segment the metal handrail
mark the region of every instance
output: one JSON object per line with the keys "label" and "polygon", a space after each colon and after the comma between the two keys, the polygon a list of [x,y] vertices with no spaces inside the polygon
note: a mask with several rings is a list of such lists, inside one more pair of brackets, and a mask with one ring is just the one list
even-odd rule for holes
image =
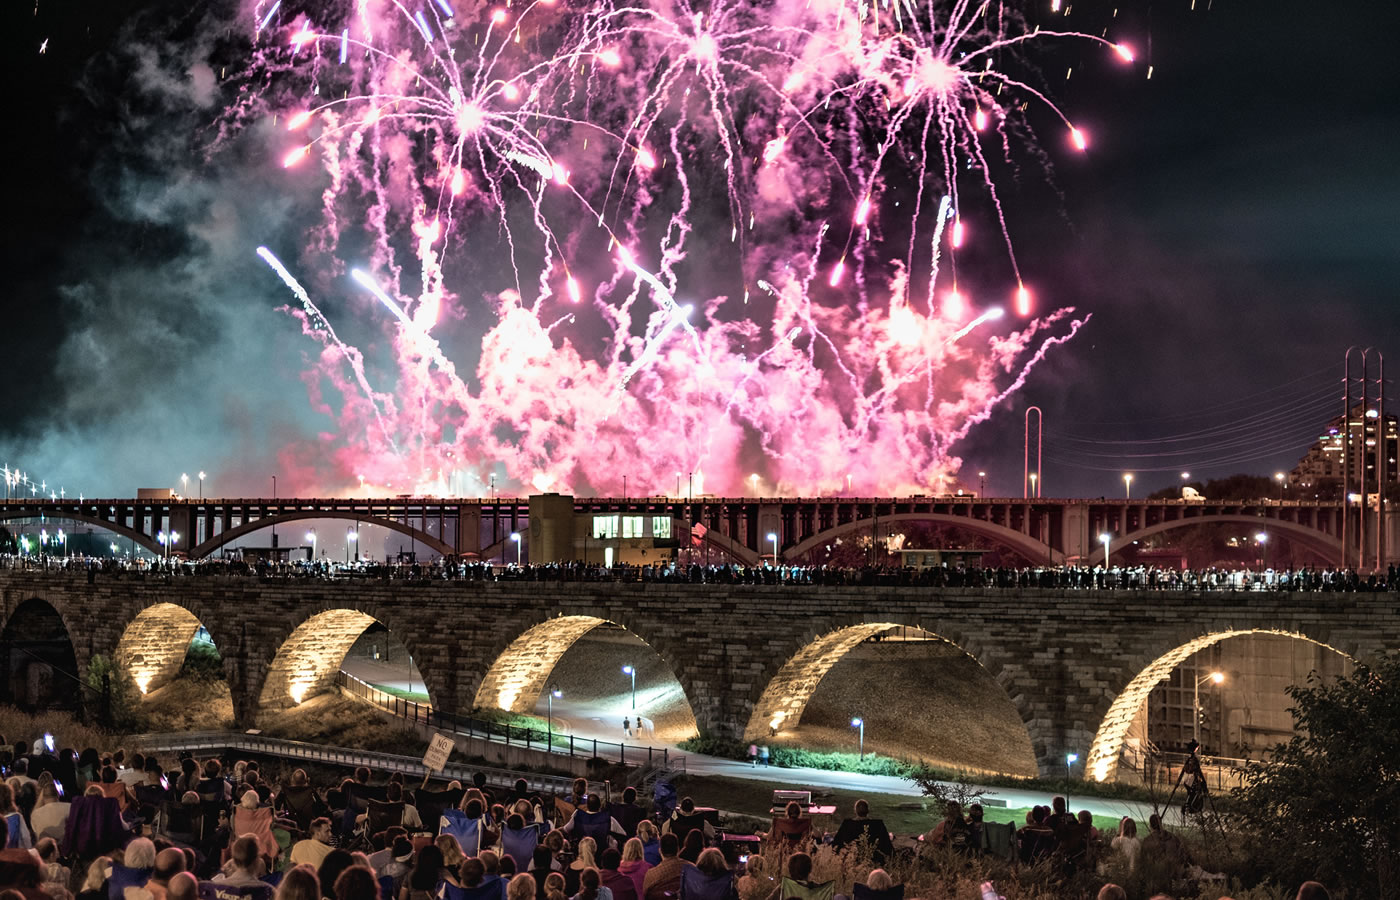
{"label": "metal handrail", "polygon": [[474,738],[575,758],[582,756],[602,759],[625,766],[657,767],[670,771],[685,772],[685,756],[671,754],[668,748],[631,745],[595,739],[584,739],[536,728],[525,728],[444,712],[425,704],[387,693],[341,669],[337,676],[337,684],[352,694],[404,720]]}
{"label": "metal handrail", "polygon": [[[186,733],[153,733],[133,736],[128,741],[134,746],[157,752],[236,750],[310,762],[351,768],[359,766],[416,776],[428,774],[420,758],[382,752],[315,744],[237,732],[190,732]],[[512,786],[519,779],[524,778],[531,792],[565,794],[571,790],[573,777],[518,772],[500,768],[464,765],[449,762],[437,776],[445,780],[457,780],[469,785],[473,774],[479,772],[485,775],[489,784]]]}

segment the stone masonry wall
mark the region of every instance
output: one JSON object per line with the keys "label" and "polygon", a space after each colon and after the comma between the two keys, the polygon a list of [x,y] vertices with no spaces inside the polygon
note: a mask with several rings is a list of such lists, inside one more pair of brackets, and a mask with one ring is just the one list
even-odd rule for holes
{"label": "stone masonry wall", "polygon": [[[443,709],[468,710],[498,659],[528,630],[563,614],[613,621],[645,640],[672,667],[703,730],[738,737],[745,731],[766,688],[790,661],[816,640],[844,629],[877,623],[919,627],[949,640],[976,658],[1005,689],[1025,722],[1042,771],[1060,771],[1066,751],[1086,756],[1114,700],[1153,662],[1208,635],[1263,629],[1306,637],[1360,659],[1400,649],[1400,617],[1393,594],[1276,594],[995,591],[904,588],[538,583],[277,582],[243,578],[139,579],[47,573],[4,573],[0,575],[0,613],[7,619],[17,604],[34,597],[53,604],[69,627],[80,667],[95,653],[113,654],[124,631],[142,611],[159,603],[176,603],[204,624],[222,655],[237,715],[248,721],[266,691],[288,695],[296,671],[334,672],[344,638],[363,617],[313,618],[331,610],[348,610],[379,621],[401,639],[418,664],[433,702]],[[296,636],[301,625],[309,636],[333,621],[340,638],[307,642]]]}

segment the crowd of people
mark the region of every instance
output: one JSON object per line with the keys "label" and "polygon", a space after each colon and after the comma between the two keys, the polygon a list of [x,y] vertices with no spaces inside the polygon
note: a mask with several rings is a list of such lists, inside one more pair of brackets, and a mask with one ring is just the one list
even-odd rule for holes
{"label": "crowd of people", "polygon": [[538,564],[495,563],[449,557],[423,563],[358,561],[344,564],[326,559],[283,561],[213,558],[195,561],[157,558],[0,556],[0,565],[16,570],[88,573],[89,577],[134,575],[332,579],[358,578],[429,581],[688,583],[798,586],[892,586],[944,588],[1218,592],[1225,591],[1384,592],[1400,590],[1400,570],[1393,564],[1385,572],[1363,573],[1351,568],[1318,567],[1181,569],[1151,565],[1067,565],[979,567],[961,564],[917,567],[890,565],[709,564],[666,561],[645,566],[575,562]]}
{"label": "crowd of people", "polygon": [[[606,798],[581,777],[566,796],[540,796],[522,778],[507,786],[491,786],[479,772],[470,784],[414,785],[397,773],[378,780],[364,767],[314,784],[303,768],[266,777],[258,762],[161,758],[139,753],[57,750],[48,736],[0,750],[6,779],[0,782],[0,900],[847,900],[835,892],[835,879],[817,880],[815,865],[836,855],[854,874],[854,900],[903,900],[907,888],[890,874],[923,859],[932,867],[957,857],[994,856],[1009,866],[1040,866],[1056,878],[1073,878],[1077,872],[1131,871],[1153,857],[1183,866],[1190,862],[1184,844],[1154,816],[1143,838],[1125,817],[1115,835],[1100,834],[1088,813],[1071,814],[1062,798],[1032,810],[1022,828],[985,821],[981,807],[949,803],[942,819],[927,834],[896,837],[862,799],[833,832],[819,829],[807,809],[793,801],[773,817],[767,833],[735,835],[718,831],[719,813],[660,789],[648,808],[632,787]],[[1108,883],[1100,900],[1123,900],[1122,889]],[[1326,898],[1320,885],[1305,885],[1298,897]]]}

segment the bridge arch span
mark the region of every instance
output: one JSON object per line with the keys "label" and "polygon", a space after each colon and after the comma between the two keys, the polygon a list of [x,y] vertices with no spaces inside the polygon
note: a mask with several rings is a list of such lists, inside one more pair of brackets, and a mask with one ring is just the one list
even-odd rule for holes
{"label": "bridge arch span", "polygon": [[[428,660],[419,655],[419,649],[433,641],[423,628],[415,627],[392,612],[375,604],[320,604],[299,608],[291,629],[282,631],[280,638],[269,643],[274,648],[257,696],[257,702],[244,710],[246,718],[258,708],[283,708],[300,704],[311,697],[333,690],[343,661],[356,641],[370,625],[378,622],[403,643],[419,670],[431,706],[436,706],[440,698],[450,697],[448,660]],[[242,698],[245,704],[252,700],[250,696]]]}
{"label": "bridge arch span", "polygon": [[173,679],[180,671],[191,643],[201,626],[207,630],[216,648],[222,647],[217,620],[198,604],[181,599],[176,602],[166,601],[157,602],[139,609],[123,627],[114,652],[114,661],[118,667],[125,669],[143,695],[160,688]]}
{"label": "bridge arch span", "polygon": [[797,650],[771,667],[762,680],[763,688],[743,732],[744,740],[757,740],[771,733],[797,726],[818,685],[842,657],[864,641],[893,627],[909,627],[949,644],[976,662],[1005,692],[1006,700],[1025,725],[1025,748],[1027,759],[1039,754],[1031,727],[1033,718],[1018,692],[1013,692],[1010,675],[978,640],[945,623],[925,623],[914,617],[894,615],[875,617],[874,621],[826,622],[810,629],[799,640]]}
{"label": "bridge arch span", "polygon": [[189,555],[193,560],[209,556],[230,542],[262,529],[302,520],[330,519],[358,522],[384,527],[409,537],[445,557],[457,553],[456,549],[441,539],[418,529],[390,519],[362,513],[356,514],[334,510],[300,510],[295,512],[279,514],[248,521],[208,538],[190,550]]}
{"label": "bridge arch span", "polygon": [[505,644],[488,653],[489,665],[475,694],[474,708],[497,708],[515,712],[531,712],[549,683],[551,674],[565,654],[578,640],[598,626],[609,623],[622,628],[641,641],[660,659],[668,673],[680,686],[693,720],[695,716],[692,687],[683,669],[677,667],[666,643],[639,632],[627,619],[613,610],[580,610],[539,620]]}
{"label": "bridge arch span", "polygon": [[78,634],[71,626],[69,611],[43,597],[29,596],[6,610],[0,627],[0,687],[0,702],[9,703],[28,709],[41,709],[66,697],[66,705],[82,703],[82,691],[71,679],[83,679],[87,660],[74,636]]}
{"label": "bridge arch span", "polygon": [[1261,627],[1219,630],[1189,638],[1149,661],[1137,659],[1136,674],[1114,698],[1097,729],[1085,765],[1085,778],[1100,782],[1115,780],[1124,742],[1130,728],[1154,687],[1168,678],[1175,668],[1198,652],[1227,639],[1255,634],[1269,634],[1306,641],[1336,652],[1350,659],[1356,659],[1352,648],[1340,648],[1295,630]]}
{"label": "bridge arch span", "polygon": [[[975,518],[930,512],[903,513],[880,517],[880,523],[923,522],[962,528],[987,537],[1011,547],[1033,562],[1047,560],[1057,564],[1065,562],[1063,553],[1028,535],[999,524]],[[864,518],[829,528],[814,535],[783,551],[781,556],[786,560],[799,560],[805,554],[832,540],[850,533],[868,532],[874,524],[874,518]]]}
{"label": "bridge arch span", "polygon": [[[1110,545],[1110,551],[1159,533],[1192,526],[1218,524],[1238,524],[1245,525],[1252,529],[1277,532],[1322,555],[1333,563],[1340,563],[1342,552],[1341,541],[1309,526],[1284,520],[1239,514],[1215,514],[1172,520],[1158,523],[1121,536],[1114,535]],[[1089,555],[1089,565],[1101,565],[1104,560],[1104,549],[1100,546]]]}
{"label": "bridge arch span", "polygon": [[[164,547],[155,538],[114,522],[78,512],[64,510],[57,513],[43,512],[46,521],[61,522],[68,521],[90,525],[104,530],[136,543],[156,555],[164,554]],[[0,510],[0,521],[37,518],[39,513],[35,511]]]}

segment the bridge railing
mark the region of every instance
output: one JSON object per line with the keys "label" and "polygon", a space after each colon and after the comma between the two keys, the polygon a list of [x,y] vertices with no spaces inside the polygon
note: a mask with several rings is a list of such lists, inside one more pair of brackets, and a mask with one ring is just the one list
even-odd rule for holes
{"label": "bridge railing", "polygon": [[[175,734],[141,734],[128,739],[131,745],[153,752],[175,752],[188,751],[193,753],[232,750],[347,768],[363,766],[388,772],[398,772],[411,776],[422,776],[428,773],[420,758],[380,752],[308,743],[236,732],[191,732]],[[523,778],[534,793],[568,794],[574,778],[489,767],[460,765],[450,761],[436,777],[470,784],[473,773],[485,774],[489,783],[508,786]]]}
{"label": "bridge railing", "polygon": [[[1189,754],[1178,752],[1157,752],[1143,755],[1131,761],[1126,755],[1121,762],[1140,774],[1144,783],[1170,789],[1175,785],[1189,758]],[[1203,775],[1210,790],[1217,792],[1243,786],[1248,766],[1260,764],[1253,760],[1199,754],[1199,758]]]}
{"label": "bridge railing", "polygon": [[342,670],[337,675],[337,684],[348,693],[411,723],[453,732],[460,735],[572,757],[597,758],[627,766],[650,767],[685,772],[685,756],[670,753],[667,747],[657,748],[584,738],[537,728],[523,727],[440,711],[427,704],[390,694]]}

